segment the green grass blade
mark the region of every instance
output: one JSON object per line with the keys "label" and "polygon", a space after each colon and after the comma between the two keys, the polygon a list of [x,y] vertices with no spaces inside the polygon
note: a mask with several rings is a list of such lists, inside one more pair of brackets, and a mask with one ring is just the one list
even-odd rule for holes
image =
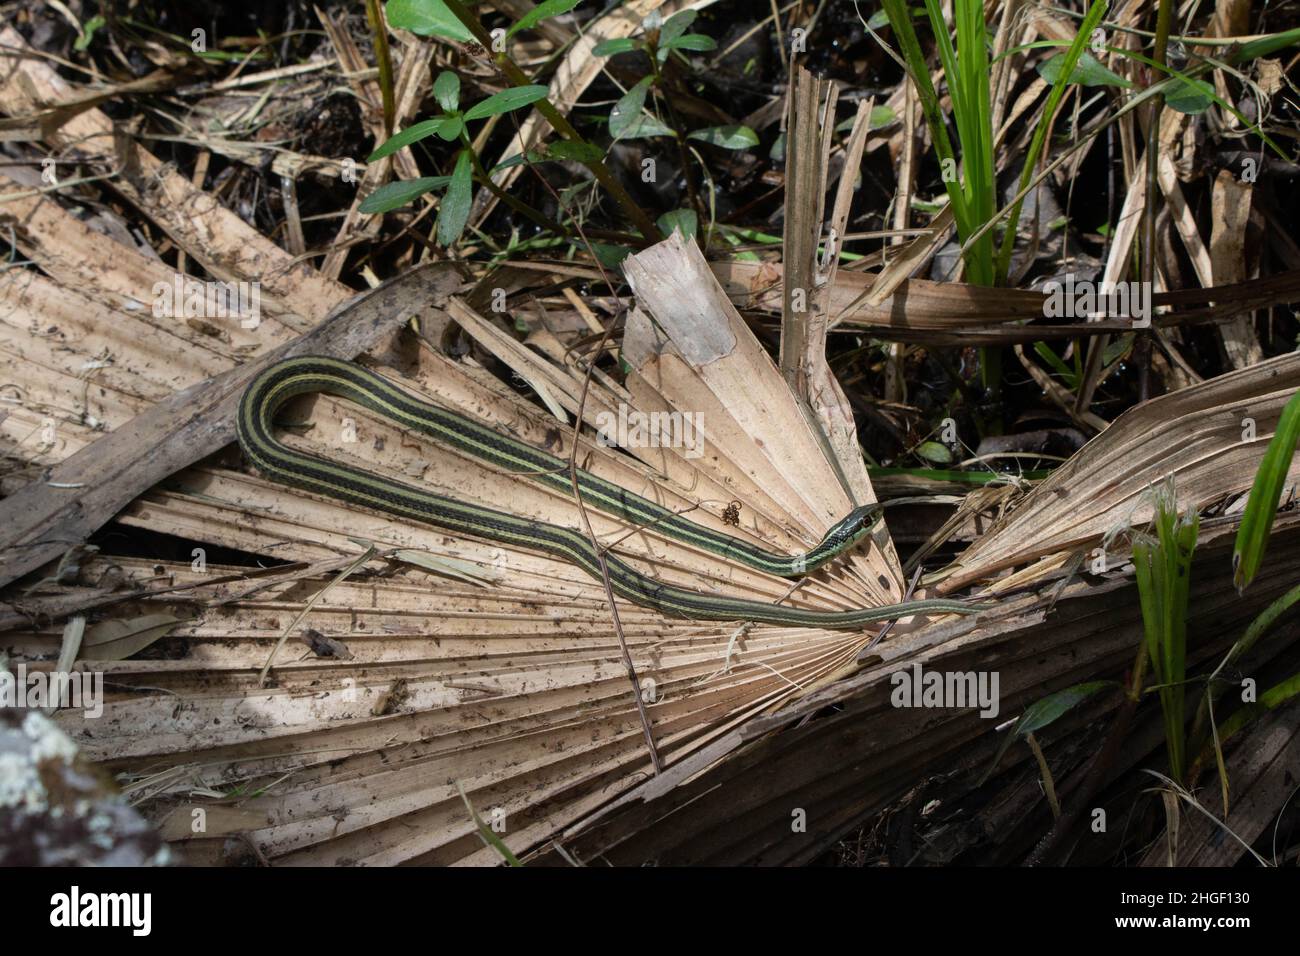
{"label": "green grass blade", "polygon": [[1071,390],[1077,383],[1077,375],[1045,342],[1037,341],[1033,343],[1034,351],[1056,370]]}
{"label": "green grass blade", "polygon": [[523,865],[504,842],[481,818],[470,801],[460,781],[456,781],[456,787],[477,830],[478,834],[485,844],[495,849],[507,864],[512,867],[519,867]]}
{"label": "green grass blade", "polygon": [[1241,45],[1229,59],[1232,64],[1237,65],[1261,57],[1267,56],[1277,51],[1300,43],[1300,28],[1295,28],[1287,31],[1249,41]]}
{"label": "green grass blade", "polygon": [[1171,776],[1180,781],[1185,779],[1186,734],[1185,729],[1186,681],[1186,621],[1192,561],[1199,531],[1199,518],[1194,512],[1188,517],[1180,517],[1171,487],[1167,486],[1156,493],[1155,536],[1139,535],[1134,539],[1133,552],[1143,619],[1145,645],[1162,711]]}
{"label": "green grass blade", "polygon": [[[941,165],[946,161],[956,165],[956,155],[953,149],[937,94],[931,81],[928,67],[904,0],[883,0],[882,4],[890,22],[914,86]],[[975,226],[968,219],[968,207],[959,181],[945,179],[945,186],[958,228],[959,235],[967,235]]]}
{"label": "green grass blade", "polygon": [[[1093,32],[1108,8],[1108,0],[1096,0],[1089,8],[1078,32],[1068,48],[1060,71],[1053,85],[1024,161],[1018,192],[1024,192],[1036,166],[1054,116],[1076,67]],[[1012,207],[997,262],[996,275],[999,285],[1006,280],[1024,200],[1022,196]]]}
{"label": "green grass blade", "polygon": [[1219,738],[1220,744],[1228,740],[1253,720],[1267,712],[1276,708],[1300,695],[1300,672],[1265,691],[1256,703],[1245,705],[1233,713],[1219,728]]}
{"label": "green grass blade", "polygon": [[1281,495],[1300,436],[1300,391],[1288,401],[1281,414],[1276,431],[1261,460],[1236,539],[1233,555],[1234,584],[1240,594],[1253,580],[1262,562]]}

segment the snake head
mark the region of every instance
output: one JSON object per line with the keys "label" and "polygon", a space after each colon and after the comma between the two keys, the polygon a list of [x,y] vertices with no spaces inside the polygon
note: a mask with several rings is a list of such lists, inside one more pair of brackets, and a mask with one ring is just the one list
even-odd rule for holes
{"label": "snake head", "polygon": [[873,530],[883,514],[884,509],[878,502],[856,507],[850,515],[859,522],[861,535],[865,535]]}
{"label": "snake head", "polygon": [[883,508],[877,503],[857,507],[844,518],[834,530],[836,537],[849,544],[858,542],[872,531],[883,512]]}

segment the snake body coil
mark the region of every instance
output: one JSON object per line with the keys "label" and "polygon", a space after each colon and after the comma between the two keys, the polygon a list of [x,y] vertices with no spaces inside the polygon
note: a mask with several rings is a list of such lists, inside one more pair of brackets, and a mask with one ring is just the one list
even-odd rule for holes
{"label": "snake body coil", "polygon": [[[484,508],[292,449],[273,437],[274,414],[289,400],[302,394],[323,393],[343,398],[496,467],[572,494],[568,462],[443,408],[417,400],[378,375],[353,363],[318,355],[286,359],[268,367],[251,382],[241,400],[237,424],[238,440],[247,458],[268,478],[343,501],[450,530],[546,553],[575,564],[594,577],[601,578],[600,560],[590,540],[577,530],[514,516],[507,512]],[[577,479],[584,502],[614,516],[758,570],[789,577],[812,570],[847,550],[868,534],[882,513],[879,505],[860,506],[834,526],[818,545],[802,556],[777,555],[725,534],[704,528],[663,507],[581,469]],[[696,592],[657,582],[610,552],[604,558],[614,592],[632,602],[675,616],[709,620],[735,620],[843,630],[921,612],[973,613],[983,607],[950,600],[929,600],[848,611],[809,610]]]}

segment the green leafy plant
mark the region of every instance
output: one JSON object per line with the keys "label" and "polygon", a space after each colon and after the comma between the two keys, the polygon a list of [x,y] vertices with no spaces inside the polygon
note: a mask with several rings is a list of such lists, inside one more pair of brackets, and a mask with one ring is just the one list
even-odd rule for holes
{"label": "green leafy plant", "polygon": [[492,189],[491,176],[481,165],[467,133],[467,123],[506,113],[531,105],[547,95],[547,87],[538,85],[509,88],[486,98],[463,111],[459,108],[460,82],[456,74],[444,70],[435,81],[433,89],[435,97],[443,111],[443,115],[416,124],[391,137],[368,157],[368,162],[375,162],[411,144],[435,135],[446,141],[460,141],[461,147],[455,154],[451,176],[429,177],[388,184],[376,190],[362,202],[360,209],[366,213],[381,213],[397,208],[428,192],[445,188],[446,192],[440,205],[436,230],[437,242],[449,246],[459,239],[467,222],[472,202],[472,183],[475,178]]}
{"label": "green leafy plant", "polygon": [[[487,56],[511,87],[482,101],[455,117],[440,99],[444,115],[411,128],[421,130],[393,149],[436,133],[449,141],[458,138],[469,152],[470,175],[453,173],[451,177],[426,177],[408,184],[395,184],[390,192],[375,191],[362,208],[366,212],[382,212],[394,207],[386,204],[402,196],[411,197],[444,186],[457,189],[450,213],[440,209],[439,242],[446,236],[460,235],[465,225],[453,229],[467,200],[468,183],[477,180],[492,191],[497,198],[540,225],[563,235],[570,231],[497,188],[470,145],[463,123],[532,105],[561,139],[546,151],[552,158],[567,158],[584,164],[644,238],[655,242],[663,238],[651,217],[638,205],[604,163],[603,152],[589,143],[547,99],[547,89],[532,82],[511,58],[506,49],[459,0],[389,0],[384,10],[391,26],[468,45],[474,55]],[[524,13],[506,32],[506,38],[576,7],[580,0],[547,0]],[[512,162],[529,162],[535,155],[531,153]],[[450,81],[443,81],[445,90],[451,90]],[[461,155],[454,160],[459,168]],[[390,146],[391,139],[379,148]]]}
{"label": "green leafy plant", "polygon": [[[706,35],[687,32],[698,16],[695,10],[684,10],[662,21],[657,11],[646,18],[641,35],[602,42],[594,48],[594,55],[605,57],[638,52],[646,57],[650,72],[629,88],[614,105],[609,115],[609,131],[616,140],[675,137],[680,164],[685,174],[687,193],[697,220],[705,213],[694,179],[688,141],[697,141],[713,147],[732,150],[747,150],[759,145],[759,137],[751,128],[737,124],[704,128],[686,133],[673,105],[672,96],[666,94],[663,66],[673,54],[681,56],[681,51],[707,52],[716,48],[716,42]],[[646,99],[652,93],[661,101],[669,117],[668,124],[646,110]]]}
{"label": "green leafy plant", "polygon": [[[645,105],[648,94],[662,82],[662,74],[658,72],[658,63],[652,47],[648,52],[656,71],[644,77],[626,91],[614,105],[609,115],[609,129],[614,138],[625,140],[679,135],[680,127],[667,125],[653,115],[644,115]],[[758,135],[749,127],[737,124],[701,128],[685,134],[685,138],[721,148],[735,150],[747,150],[759,145]],[[695,11],[685,11],[693,16]]]}
{"label": "green leafy plant", "polygon": [[[957,154],[951,142],[941,104],[905,0],[883,0],[884,12],[893,30],[929,128],[963,251],[967,280],[977,285],[1005,284],[1023,202],[1019,197],[1012,207],[999,255],[995,261],[991,226],[995,217],[997,190],[989,84],[991,72],[983,5],[979,0],[954,0],[952,7],[957,43],[952,42],[939,0],[925,0],[925,8],[936,42],[952,105],[952,119],[957,130],[962,176],[958,176]],[[1053,119],[1092,30],[1107,10],[1107,0],[1095,0],[1062,60],[1025,159],[1021,179],[1022,190],[1034,172]],[[996,402],[1001,387],[1000,353],[994,348],[981,349],[981,379],[987,393]]]}
{"label": "green leafy plant", "polygon": [[[930,77],[929,68],[905,0],[884,0],[883,5],[916,91],[940,162],[942,176],[961,239],[965,240],[994,215],[996,191],[989,82],[990,71],[982,4],[975,0],[955,0],[952,10],[956,31],[956,45],[952,42],[939,0],[925,0],[925,8],[937,44],[952,103],[952,120],[956,126],[963,173],[958,175],[958,155],[951,142],[939,98]],[[985,234],[964,255],[969,281],[982,285],[993,285],[992,236]]]}
{"label": "green leafy plant", "polygon": [[1180,782],[1185,780],[1186,619],[1192,562],[1199,531],[1199,518],[1193,511],[1190,516],[1179,515],[1171,487],[1165,486],[1156,493],[1155,536],[1139,534],[1133,544],[1133,556],[1140,598],[1147,655],[1161,704],[1171,777]]}
{"label": "green leafy plant", "polygon": [[665,21],[658,19],[658,13],[652,15],[642,36],[622,38],[605,41],[597,45],[593,51],[596,56],[606,57],[641,50],[658,63],[663,64],[674,50],[705,52],[716,49],[716,42],[706,35],[686,32],[695,20],[697,13],[693,10],[686,10],[673,15]]}

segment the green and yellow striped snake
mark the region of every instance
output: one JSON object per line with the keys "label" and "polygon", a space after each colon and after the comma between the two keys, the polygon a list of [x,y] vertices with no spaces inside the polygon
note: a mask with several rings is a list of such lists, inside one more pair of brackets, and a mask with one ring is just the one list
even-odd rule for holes
{"label": "green and yellow striped snake", "polygon": [[[351,362],[321,356],[302,356],[275,362],[253,379],[242,397],[237,420],[238,440],[246,456],[263,475],[279,482],[346,502],[460,533],[526,548],[572,562],[597,579],[602,576],[597,552],[588,537],[579,531],[471,504],[289,448],[273,436],[274,415],[288,400],[304,394],[323,393],[340,397],[486,463],[573,495],[568,462],[443,408],[420,401],[377,374]],[[578,485],[585,503],[616,517],[725,558],[780,576],[798,576],[823,564],[852,547],[872,530],[883,512],[879,505],[861,506],[837,523],[817,546],[801,556],[777,555],[723,533],[706,529],[657,504],[583,470],[577,470]],[[846,629],[923,612],[973,613],[986,607],[952,600],[925,600],[847,611],[819,611],[696,592],[658,582],[611,553],[604,556],[614,594],[669,615],[694,619],[747,621],[785,625]]]}

